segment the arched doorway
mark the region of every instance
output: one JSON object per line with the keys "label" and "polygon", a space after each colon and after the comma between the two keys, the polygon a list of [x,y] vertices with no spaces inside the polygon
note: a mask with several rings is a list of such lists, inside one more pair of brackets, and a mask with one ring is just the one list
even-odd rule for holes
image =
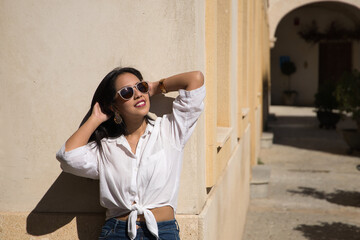
{"label": "arched doorway", "polygon": [[[295,1],[294,6],[298,6],[294,9],[289,6],[284,6],[291,10],[284,15],[278,22],[276,28],[272,27],[275,38],[274,45],[271,51],[271,79],[272,83],[271,98],[271,103],[275,105],[279,105],[283,104],[283,92],[288,89],[288,77],[281,72],[280,63],[285,60],[291,60],[296,65],[296,72],[291,75],[291,88],[298,93],[296,105],[305,106],[312,106],[314,102],[314,96],[317,91],[319,85],[328,81],[336,81],[343,71],[355,68],[360,69],[360,57],[357,53],[360,49],[359,41],[350,38],[336,37],[327,34],[337,34],[342,31],[359,31],[360,21],[360,11],[358,7],[349,4],[344,1],[312,1],[313,3],[304,4],[305,1]],[[269,15],[270,23],[277,22],[273,19],[279,18],[283,10],[279,9],[279,13],[274,16]],[[319,35],[324,36],[320,39],[311,39]],[[298,32],[308,33],[302,36]]]}

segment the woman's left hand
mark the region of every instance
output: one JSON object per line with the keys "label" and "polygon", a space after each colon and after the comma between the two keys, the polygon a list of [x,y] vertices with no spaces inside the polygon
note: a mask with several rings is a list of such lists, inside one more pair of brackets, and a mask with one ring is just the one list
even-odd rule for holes
{"label": "woman's left hand", "polygon": [[149,86],[149,93],[150,97],[151,97],[157,94],[158,92],[157,93],[158,87],[158,81],[154,82],[148,82]]}

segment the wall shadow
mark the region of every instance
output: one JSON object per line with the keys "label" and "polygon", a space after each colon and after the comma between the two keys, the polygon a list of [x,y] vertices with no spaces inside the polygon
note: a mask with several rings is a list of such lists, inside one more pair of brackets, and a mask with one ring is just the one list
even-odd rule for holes
{"label": "wall shadow", "polygon": [[28,233],[35,236],[39,236],[51,233],[61,228],[76,218],[78,234],[78,239],[85,240],[97,239],[99,235],[105,219],[105,209],[100,206],[99,199],[99,181],[75,176],[64,172],[62,172],[27,218],[26,227]]}
{"label": "wall shadow", "polygon": [[[340,130],[319,128],[319,123],[316,117],[308,116],[279,116],[271,115],[268,122],[269,130],[274,133],[274,138],[273,143],[283,145],[299,148],[320,151],[341,155],[348,155],[350,149],[344,140]],[[353,156],[360,156],[360,151],[354,151]]]}
{"label": "wall shadow", "polygon": [[172,112],[172,105],[175,98],[166,96],[161,94],[159,94],[152,97],[151,98],[150,112],[160,117],[165,114],[168,114]]}
{"label": "wall shadow", "polygon": [[355,225],[346,224],[339,222],[328,223],[322,221],[320,225],[310,225],[302,224],[293,229],[302,232],[304,237],[310,240],[343,240],[345,239],[360,240],[360,227]]}
{"label": "wall shadow", "polygon": [[344,206],[347,206],[360,208],[360,192],[353,191],[349,191],[337,190],[335,192],[327,193],[323,191],[319,191],[314,188],[304,187],[298,187],[299,190],[287,190],[287,192],[294,194],[299,194],[303,196],[307,196],[312,197],[318,199],[325,200],[331,203]]}

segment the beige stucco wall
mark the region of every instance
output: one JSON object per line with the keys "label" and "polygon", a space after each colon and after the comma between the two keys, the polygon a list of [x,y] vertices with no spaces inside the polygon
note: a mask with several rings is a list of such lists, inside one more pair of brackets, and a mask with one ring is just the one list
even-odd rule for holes
{"label": "beige stucco wall", "polygon": [[[143,73],[145,78],[152,81],[171,74],[194,69],[204,70],[204,39],[203,32],[204,16],[203,3],[199,1],[188,2],[159,1],[155,4],[150,2],[116,1],[99,2],[95,1],[68,1],[64,2],[34,1],[5,1],[1,2],[1,42],[1,104],[2,137],[1,148],[1,181],[3,192],[0,198],[0,211],[29,211],[34,207],[54,181],[61,171],[54,157],[56,152],[63,143],[78,126],[89,106],[93,92],[106,73],[118,65],[138,67]],[[190,155],[191,150],[187,148],[186,155],[187,163],[194,161],[204,161],[204,153],[200,150]],[[197,132],[189,145],[195,147],[203,142],[202,138],[196,134],[203,136],[202,119]],[[189,191],[197,195],[198,189],[186,189],[187,194],[183,201],[189,201]],[[199,203],[191,201],[192,207],[187,211],[200,210]],[[182,184],[183,188],[191,188],[191,184]],[[27,201],[22,201],[18,198],[26,197]],[[192,183],[202,179],[192,179]]]}
{"label": "beige stucco wall", "polygon": [[[300,38],[298,32],[306,25],[310,25],[313,20],[316,21],[320,31],[323,31],[331,22],[335,20],[343,24],[349,28],[354,28],[356,21],[360,21],[349,14],[348,6],[340,7],[337,8],[329,4],[327,8],[325,4],[322,7],[311,5],[295,10],[287,14],[280,22],[277,26],[275,34],[276,41],[274,46],[271,51],[272,94],[271,99],[272,104],[282,104],[282,92],[287,89],[287,76],[281,73],[279,60],[280,56],[289,56],[291,60],[295,63],[297,70],[291,77],[291,85],[292,89],[298,91],[297,104],[302,105],[313,105],[314,101],[314,96],[318,89],[319,63],[319,44],[311,44]],[[353,68],[359,68],[359,56],[356,51],[359,47],[359,43],[353,40]],[[300,18],[300,23],[297,27],[292,23],[295,17]],[[360,9],[353,7],[353,11],[359,11]]]}
{"label": "beige stucco wall", "polygon": [[[184,71],[197,70],[205,71],[204,24],[205,19],[204,1],[159,1],[155,2],[131,1],[43,1],[39,0],[23,1],[10,1],[2,0],[0,10],[0,57],[1,91],[0,96],[1,136],[0,163],[0,213],[31,212],[51,187],[61,172],[59,165],[55,158],[55,154],[71,133],[75,131],[87,110],[96,87],[107,72],[119,65],[125,66],[129,65],[140,69],[147,80],[154,81],[164,77]],[[204,141],[204,117],[202,117],[185,153],[178,212],[195,214],[200,212],[206,197],[205,178],[205,158]],[[74,207],[70,199],[63,198],[62,206],[55,210],[71,211]],[[89,188],[88,194],[96,192],[96,183],[79,180],[84,182],[80,189]],[[102,212],[96,205],[81,208],[86,212]],[[41,207],[47,211],[54,211],[46,202]]]}
{"label": "beige stucco wall", "polygon": [[206,116],[207,172],[207,186],[211,189],[204,208],[199,217],[198,224],[199,239],[241,239],[249,198],[250,167],[255,165],[260,148],[259,142],[262,131],[262,110],[263,84],[268,84],[269,76],[269,40],[261,36],[268,36],[267,8],[266,1],[259,0],[251,1],[224,1],[219,5],[213,0],[207,0],[206,43],[207,58],[206,67],[207,79],[213,79],[208,85]]}
{"label": "beige stucco wall", "polygon": [[[249,200],[249,181],[250,177],[249,173],[250,165],[250,125],[245,131],[243,138],[237,145],[234,150],[233,154],[230,158],[224,171],[220,176],[218,181],[211,191],[203,211],[200,216],[201,233],[201,239],[206,240],[231,239],[241,239]],[[223,208],[219,208],[219,206],[227,206]]]}

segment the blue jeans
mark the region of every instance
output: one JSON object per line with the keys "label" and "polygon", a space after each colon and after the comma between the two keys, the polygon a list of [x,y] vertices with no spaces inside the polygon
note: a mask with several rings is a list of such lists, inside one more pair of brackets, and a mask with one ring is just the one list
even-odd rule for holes
{"label": "blue jeans", "polygon": [[[107,220],[102,228],[101,234],[100,235],[99,240],[129,240],[127,229],[127,222],[115,219],[116,218],[112,218]],[[180,240],[179,233],[179,227],[176,219],[168,221],[158,222],[158,232],[160,240]],[[156,240],[156,237],[152,235],[146,226],[146,222],[137,222],[137,225],[141,227],[137,229],[136,240]]]}

